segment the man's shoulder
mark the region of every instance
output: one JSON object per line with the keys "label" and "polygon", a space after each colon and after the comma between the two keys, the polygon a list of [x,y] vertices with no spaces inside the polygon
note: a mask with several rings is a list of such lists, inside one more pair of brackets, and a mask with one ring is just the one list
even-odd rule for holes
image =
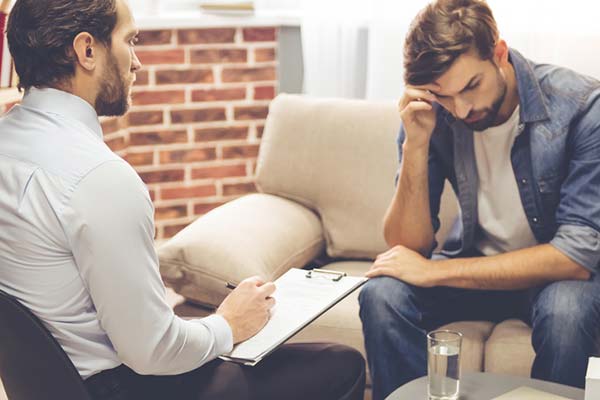
{"label": "man's shoulder", "polygon": [[40,180],[48,198],[55,199],[55,207],[62,208],[79,185],[97,169],[112,171],[116,174],[123,174],[123,168],[127,171],[131,168],[123,159],[111,151],[99,136],[82,125],[34,110],[28,110],[23,107],[16,106],[4,117],[0,119],[0,158],[5,159],[5,165],[13,170],[35,170],[35,179]]}
{"label": "man's shoulder", "polygon": [[0,119],[0,128],[4,134],[0,140],[1,148],[0,153],[18,162],[34,165],[40,170],[65,182],[72,182],[80,179],[98,166],[108,161],[122,160],[118,155],[114,154],[96,134],[83,125],[60,116],[46,114],[35,110],[31,110],[16,105],[4,118]]}
{"label": "man's shoulder", "polygon": [[590,97],[600,93],[600,81],[594,78],[565,67],[549,64],[539,64],[531,63],[533,68],[534,73],[540,85],[542,91],[548,100],[549,106],[555,102],[568,104],[580,105],[588,101]]}

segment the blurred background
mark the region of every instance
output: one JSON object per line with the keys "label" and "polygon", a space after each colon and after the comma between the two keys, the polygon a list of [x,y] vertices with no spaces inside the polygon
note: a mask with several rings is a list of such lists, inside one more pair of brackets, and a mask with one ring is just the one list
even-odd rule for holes
{"label": "blurred background", "polygon": [[[297,40],[301,40],[302,63],[296,67],[302,68],[302,91],[310,95],[378,99],[396,99],[402,90],[402,44],[411,19],[429,1],[423,0],[402,1],[386,0],[255,0],[254,4],[255,14],[295,15],[298,21]],[[512,46],[534,61],[560,64],[600,78],[600,3],[588,0],[556,1],[518,0],[488,0],[489,4],[494,12],[502,37]],[[197,10],[203,2],[202,0],[130,0],[137,15],[165,15],[170,13]],[[298,71],[288,71],[292,75]]]}

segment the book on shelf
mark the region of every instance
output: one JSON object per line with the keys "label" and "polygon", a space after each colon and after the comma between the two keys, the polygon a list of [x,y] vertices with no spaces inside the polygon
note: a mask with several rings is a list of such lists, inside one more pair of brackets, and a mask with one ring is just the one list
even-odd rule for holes
{"label": "book on shelf", "polygon": [[6,28],[6,20],[7,16],[5,12],[0,11],[0,33],[1,31],[0,40],[0,88],[6,88],[10,86],[10,77],[12,68],[10,54],[8,50],[8,45],[5,32]]}
{"label": "book on shelf", "polygon": [[17,78],[13,60],[10,54],[6,33],[7,15],[8,5],[11,3],[3,0],[0,4],[0,88],[2,89],[16,87],[17,83]]}
{"label": "book on shelf", "polygon": [[6,41],[6,35],[5,33],[6,29],[7,15],[4,11],[0,10],[0,59],[2,59],[4,46],[4,42]]}
{"label": "book on shelf", "polygon": [[253,1],[241,1],[237,0],[229,1],[208,0],[201,2],[200,7],[203,12],[228,15],[229,14],[233,15],[242,14],[250,14],[254,12],[254,5]]}

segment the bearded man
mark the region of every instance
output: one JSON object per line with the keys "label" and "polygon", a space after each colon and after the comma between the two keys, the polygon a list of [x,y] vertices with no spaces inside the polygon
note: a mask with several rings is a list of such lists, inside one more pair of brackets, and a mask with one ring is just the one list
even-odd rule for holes
{"label": "bearded man", "polygon": [[[360,293],[361,316],[375,400],[381,400],[399,386],[427,373],[426,331],[456,320],[500,320],[520,317],[533,328],[532,343],[536,354],[530,376],[583,388],[588,357],[599,353],[600,339],[600,123],[600,82],[564,68],[531,62],[501,39],[490,7],[482,0],[438,0],[425,7],[413,21],[404,45],[406,90],[399,104],[402,126],[399,137],[400,165],[396,191],[385,217],[385,237],[391,249],[378,256],[367,276],[372,277]],[[441,225],[438,216],[445,180],[450,183],[459,201],[461,215],[440,254],[432,254],[437,245],[434,235]]]}
{"label": "bearded man", "polygon": [[302,344],[283,346],[255,367],[246,367],[215,359],[231,350],[233,345],[256,334],[269,319],[275,286],[256,277],[246,279],[228,296],[213,315],[200,319],[185,320],[177,317],[167,303],[154,248],[153,206],[146,187],[131,166],[105,146],[98,116],[123,116],[129,107],[131,87],[141,66],[134,49],[138,33],[130,8],[125,0],[17,0],[10,14],[7,37],[19,77],[19,86],[26,91],[22,102],[0,119],[0,289],[16,298],[38,316],[70,358],[94,400],[159,399],[362,399],[365,376],[364,361],[359,352],[344,346],[328,344]]}

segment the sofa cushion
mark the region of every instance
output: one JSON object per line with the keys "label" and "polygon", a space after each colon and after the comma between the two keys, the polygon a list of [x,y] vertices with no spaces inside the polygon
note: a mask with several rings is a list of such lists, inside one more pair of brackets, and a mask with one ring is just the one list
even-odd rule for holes
{"label": "sofa cushion", "polygon": [[485,371],[488,372],[510,374],[514,375],[529,376],[535,354],[531,342],[531,328],[521,320],[513,319],[509,319],[498,324],[494,329],[485,346]]}
{"label": "sofa cushion", "polygon": [[372,258],[387,248],[383,237],[383,217],[394,192],[394,180],[398,164],[396,140],[400,121],[394,102],[378,103],[354,100],[321,100],[289,95],[280,95],[271,104],[259,155],[257,171],[257,183],[260,191],[295,200],[314,210],[321,217],[327,243],[327,254],[336,257],[359,258]]}
{"label": "sofa cushion", "polygon": [[463,335],[463,341],[461,347],[461,370],[467,372],[479,372],[484,370],[484,356],[485,344],[494,327],[494,323],[487,321],[462,321],[451,323],[438,328],[461,332]]}
{"label": "sofa cushion", "polygon": [[324,247],[324,241],[320,220],[312,211],[296,203],[282,198],[264,194],[252,194],[230,202],[212,211],[195,221],[158,249],[161,273],[165,282],[186,298],[203,305],[217,306],[230,291],[225,287],[225,282],[237,283],[245,278],[256,275],[268,280],[274,280],[292,267],[301,267],[321,253]]}
{"label": "sofa cushion", "polygon": [[[260,150],[257,169],[257,184],[260,191],[294,200],[314,210],[322,219],[328,254],[333,257],[358,258],[373,258],[388,248],[383,237],[383,218],[394,193],[395,187],[394,183],[399,164],[396,140],[400,124],[399,114],[394,102],[379,103],[356,100],[326,99],[313,99],[300,96],[280,95],[271,103]],[[440,212],[442,227],[437,240],[442,241],[457,212],[456,199],[447,184]]]}

